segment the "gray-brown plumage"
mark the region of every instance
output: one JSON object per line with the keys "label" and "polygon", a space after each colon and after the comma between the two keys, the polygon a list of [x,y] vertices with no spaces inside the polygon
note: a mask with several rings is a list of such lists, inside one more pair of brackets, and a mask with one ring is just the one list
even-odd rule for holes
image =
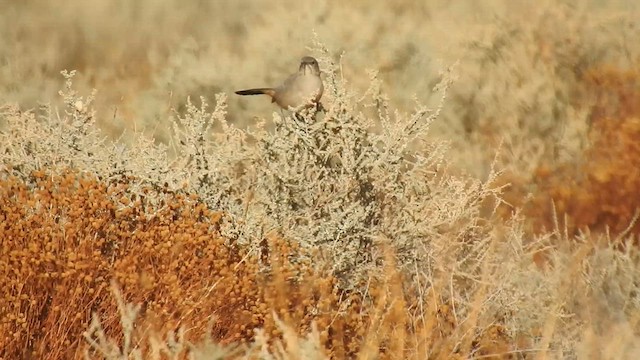
{"label": "gray-brown plumage", "polygon": [[306,105],[316,105],[322,96],[323,90],[323,84],[320,75],[320,71],[318,63],[313,57],[306,56],[301,59],[301,63],[298,71],[287,78],[280,86],[273,88],[259,88],[236,91],[235,93],[239,95],[259,95],[263,94],[268,95],[272,98],[272,102],[277,103],[282,109],[297,108]]}

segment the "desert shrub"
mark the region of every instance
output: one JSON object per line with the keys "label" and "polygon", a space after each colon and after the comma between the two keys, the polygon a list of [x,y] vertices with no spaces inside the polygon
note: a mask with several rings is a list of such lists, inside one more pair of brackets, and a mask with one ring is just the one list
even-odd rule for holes
{"label": "desert shrub", "polygon": [[451,89],[448,110],[443,113],[445,120],[437,130],[448,134],[459,148],[468,150],[456,156],[455,163],[481,177],[486,176],[487,164],[493,161],[495,147],[503,146],[498,162],[507,174],[522,179],[525,187],[532,184],[537,169],[561,162],[569,162],[580,156],[589,145],[587,141],[594,97],[589,84],[592,70],[608,66],[625,71],[635,69],[640,53],[640,47],[634,45],[629,39],[638,36],[638,13],[619,11],[609,8],[605,11],[594,10],[584,3],[557,2],[530,8],[521,3],[506,15],[496,15],[491,24],[477,28],[477,34],[461,41],[460,48],[455,53],[460,58],[457,74],[461,80]]}
{"label": "desert shrub", "polygon": [[[581,82],[582,92],[589,95],[593,100],[588,123],[589,127],[587,141],[583,152],[578,154],[570,161],[558,161],[550,158],[540,164],[533,173],[532,183],[514,174],[500,181],[511,181],[512,187],[505,195],[507,202],[519,207],[524,207],[532,223],[532,231],[541,232],[554,228],[554,218],[567,216],[568,233],[575,235],[588,229],[598,232],[610,231],[615,234],[625,233],[638,234],[638,226],[635,221],[638,213],[637,192],[640,177],[638,173],[640,154],[636,139],[640,136],[639,113],[635,99],[640,97],[637,72],[623,70],[613,70],[611,66],[586,70]],[[533,192],[527,201],[526,192]]]}
{"label": "desert shrub", "polygon": [[[315,46],[326,74],[325,113],[274,114],[274,130],[266,131],[264,119],[246,131],[226,122],[226,97],[218,94],[211,110],[203,98],[172,114],[172,140],[165,146],[138,134],[127,144],[107,141],[94,124],[99,114],[92,109],[93,96],[81,97],[71,85],[72,73],[63,72],[68,84],[61,93],[65,108],[46,106],[34,112],[5,105],[2,114],[6,127],[0,134],[4,215],[3,231],[17,236],[4,236],[7,299],[12,300],[2,333],[14,355],[27,351],[77,355],[78,328],[88,323],[91,309],[97,314],[87,339],[93,350],[103,350],[100,332],[120,345],[132,321],[119,319],[124,328],[119,330],[115,303],[95,300],[89,289],[106,295],[107,278],[116,278],[122,287],[121,310],[125,301],[142,304],[139,331],[124,351],[155,351],[147,340],[175,342],[145,336],[157,327],[162,335],[183,325],[195,329],[182,339],[193,344],[192,336],[210,336],[215,343],[243,341],[242,350],[276,353],[283,342],[310,331],[330,356],[441,358],[525,354],[576,356],[584,343],[605,338],[607,329],[621,327],[626,332],[616,351],[636,353],[637,284],[628,278],[638,273],[637,250],[626,245],[617,253],[610,245],[594,246],[600,235],[569,241],[568,231],[556,225],[551,233],[530,236],[517,212],[508,223],[494,216],[502,188],[494,183],[498,171],[490,165],[484,181],[451,171],[446,143],[426,136],[440,114],[450,85],[447,71],[438,89],[441,104],[432,110],[418,103],[411,114],[393,111],[374,72],[367,93],[356,95],[349,88],[337,64],[319,44]],[[65,301],[70,288],[75,297],[64,303],[83,312],[40,313],[49,301]],[[39,280],[31,275],[50,272],[68,274],[63,280]],[[67,261],[52,260],[46,249],[49,243]],[[624,308],[614,313],[588,311],[622,304]],[[16,295],[23,283],[29,284],[32,297]],[[42,336],[26,330],[53,328]],[[546,258],[543,269],[536,261],[537,254]],[[221,317],[207,328],[213,313]],[[134,312],[122,310],[129,319]],[[627,243],[623,235],[617,244]]]}
{"label": "desert shrub", "polygon": [[[131,195],[126,177],[109,184],[69,170],[56,174],[40,170],[24,177],[5,175],[0,183],[2,227],[2,290],[2,355],[9,358],[32,356],[43,358],[79,357],[83,353],[82,334],[86,332],[90,358],[114,357],[116,353],[151,356],[159,351],[175,354],[195,354],[207,344],[228,344],[230,348],[251,353],[277,352],[276,342],[316,329],[318,346],[337,358],[350,357],[362,351],[377,352],[379,348],[391,354],[400,354],[414,346],[408,335],[412,328],[423,328],[422,333],[452,333],[450,310],[440,309],[438,297],[428,299],[429,313],[423,315],[424,324],[416,323],[406,310],[408,300],[416,310],[421,304],[405,288],[407,281],[397,270],[392,257],[387,258],[383,277],[372,276],[367,287],[368,296],[353,292],[338,291],[336,280],[328,274],[301,270],[300,258],[293,263],[287,259],[298,257],[303,249],[274,236],[268,238],[268,253],[250,254],[243,248],[227,244],[218,231],[222,214],[207,209],[197,197],[149,188],[142,189],[145,196]],[[447,337],[440,335],[430,340],[445,352],[453,349]],[[109,282],[120,284],[115,299],[109,295]],[[271,271],[260,271],[260,264],[269,263]],[[145,199],[156,197],[159,206]],[[423,345],[422,353],[435,351]],[[290,345],[287,351],[301,351]]]}
{"label": "desert shrub", "polygon": [[[225,97],[220,95],[212,112],[202,98],[200,107],[189,102],[184,113],[176,113],[173,140],[167,148],[141,136],[130,146],[107,141],[95,125],[97,114],[92,108],[93,96],[82,97],[72,87],[73,73],[63,72],[68,84],[61,94],[66,106],[61,113],[46,105],[38,112],[23,112],[15,107],[4,107],[3,117],[8,127],[2,134],[3,173],[28,187],[43,187],[34,178],[36,173],[52,181],[69,169],[97,179],[102,199],[90,202],[100,218],[89,225],[79,222],[88,246],[92,235],[113,246],[122,242],[134,247],[126,251],[131,257],[107,265],[125,267],[124,291],[141,276],[152,284],[159,281],[150,269],[137,277],[131,274],[149,264],[169,260],[176,228],[166,211],[185,211],[180,204],[173,206],[167,196],[196,196],[200,204],[194,217],[206,211],[220,212],[219,229],[224,245],[208,238],[211,234],[197,234],[196,239],[219,246],[236,246],[259,258],[265,255],[264,242],[274,233],[296,251],[287,253],[287,261],[296,264],[290,276],[300,281],[308,271],[336,276],[337,284],[331,290],[350,294],[339,309],[340,315],[359,303],[365,308],[372,302],[370,283],[383,276],[381,246],[388,247],[397,259],[395,263],[409,279],[403,287],[411,293],[424,294],[434,286],[433,279],[444,273],[459,285],[453,293],[442,294],[438,302],[457,302],[461,311],[470,302],[480,270],[478,260],[486,256],[490,240],[487,236],[488,224],[480,217],[481,205],[498,193],[489,183],[446,174],[445,144],[425,141],[424,134],[439,113],[418,104],[413,114],[392,113],[375,77],[371,88],[360,101],[354,102],[338,72],[338,65],[330,61],[321,48],[328,71],[327,98],[331,102],[325,115],[275,116],[276,128],[270,133],[260,126],[244,131],[225,122]],[[67,202],[60,202],[60,212],[81,216],[85,193],[76,194],[52,189],[49,193],[80,199],[76,210],[69,210]],[[176,294],[161,292],[164,304],[184,295],[182,287],[166,285]],[[99,229],[116,226],[133,233],[114,233],[110,241]],[[114,214],[124,214],[123,222],[132,221],[133,225],[107,225]],[[371,119],[357,110],[370,105],[379,116]],[[426,296],[416,296],[412,302],[416,308],[425,307]],[[261,271],[271,271],[272,262],[259,261]],[[217,134],[209,134],[215,123],[223,130]],[[354,325],[344,325],[344,329],[362,334]],[[446,81],[441,88],[443,101],[448,87]],[[149,236],[153,241],[143,241],[140,236]],[[226,258],[229,254],[221,249],[219,255]],[[94,258],[95,266],[105,263]],[[352,343],[347,351],[357,351]],[[68,241],[80,241],[69,236]],[[272,256],[282,256],[281,250]]]}
{"label": "desert shrub", "polygon": [[[150,324],[160,329],[172,329],[187,321],[196,329],[206,326],[213,305],[222,315],[220,320],[226,326],[214,329],[213,336],[219,339],[237,340],[251,333],[242,331],[236,320],[249,329],[253,320],[261,323],[259,310],[254,309],[259,295],[255,284],[257,272],[253,261],[240,261],[246,256],[242,250],[226,246],[215,230],[220,216],[185,196],[166,193],[157,196],[164,200],[165,206],[157,207],[148,204],[143,197],[130,196],[126,179],[109,184],[98,181],[91,175],[83,175],[70,171],[55,175],[42,170],[34,173],[25,181],[12,176],[3,178],[1,186],[2,246],[3,290],[2,351],[9,359],[30,356],[70,357],[77,349],[91,312],[106,314],[105,325],[108,334],[113,335],[113,325],[118,323],[110,297],[106,296],[110,279],[121,283],[127,300],[144,303],[145,310],[158,315],[158,322]],[[255,317],[247,317],[244,313],[250,309]]]}
{"label": "desert shrub", "polygon": [[567,215],[571,235],[588,229],[598,232],[611,232],[615,234],[627,233],[638,235],[637,215],[640,210],[637,200],[640,183],[639,162],[640,154],[636,139],[640,134],[640,122],[636,117],[623,120],[603,119],[595,124],[590,135],[593,143],[580,165],[568,164],[559,165],[553,175],[544,176],[539,179],[541,192],[532,205],[532,214],[538,214],[537,230],[551,228],[555,214]]}
{"label": "desert shrub", "polygon": [[[8,131],[4,133],[5,153],[3,160],[23,173],[49,166],[65,166],[91,171],[106,181],[124,176],[131,176],[130,192],[142,195],[139,190],[144,184],[197,194],[211,209],[225,211],[221,232],[228,239],[257,248],[268,232],[277,231],[286,239],[304,248],[318,249],[324,261],[318,262],[340,277],[345,289],[361,282],[364,273],[376,266],[376,249],[372,244],[383,237],[389,239],[401,258],[399,264],[409,269],[421,268],[433,252],[448,252],[455,260],[474,258],[467,251],[484,251],[483,246],[474,244],[472,240],[481,229],[478,216],[482,201],[497,194],[489,183],[445,174],[444,143],[424,143],[424,134],[439,112],[417,105],[414,114],[391,113],[376,81],[360,105],[353,103],[338,75],[336,63],[328,63],[328,98],[337,99],[316,122],[309,114],[302,121],[289,117],[276,117],[276,131],[268,132],[261,126],[245,131],[225,123],[225,96],[218,96],[216,106],[210,114],[203,98],[200,107],[189,102],[185,114],[176,116],[175,137],[169,146],[175,156],[171,157],[167,148],[140,137],[135,146],[128,147],[106,141],[94,125],[96,115],[91,109],[92,97],[82,98],[71,88],[72,73],[67,74],[67,88],[62,94],[66,104],[66,115],[63,119],[46,107],[41,120],[33,113],[22,113],[14,108],[7,110]],[[361,105],[377,107],[378,118],[371,119],[356,110]],[[217,122],[223,131],[209,138],[210,129]],[[453,247],[449,246],[448,237],[468,240]],[[381,132],[371,131],[377,126]]]}

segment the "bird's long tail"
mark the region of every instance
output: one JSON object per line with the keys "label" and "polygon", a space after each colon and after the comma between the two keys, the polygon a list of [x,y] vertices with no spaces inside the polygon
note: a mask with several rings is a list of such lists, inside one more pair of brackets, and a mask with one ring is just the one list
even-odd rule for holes
{"label": "bird's long tail", "polygon": [[257,88],[253,89],[241,90],[235,92],[236,94],[241,95],[257,95],[264,94],[268,95],[272,97],[275,95],[275,90],[272,88]]}

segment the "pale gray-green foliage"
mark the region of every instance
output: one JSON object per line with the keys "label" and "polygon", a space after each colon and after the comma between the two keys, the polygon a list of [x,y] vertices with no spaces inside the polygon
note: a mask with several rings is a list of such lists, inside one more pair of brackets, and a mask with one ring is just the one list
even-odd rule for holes
{"label": "pale gray-green foliage", "polygon": [[[48,105],[44,105],[37,111],[21,111],[16,105],[5,105],[2,109],[2,117],[6,124],[6,129],[0,133],[0,144],[1,158],[3,165],[12,167],[11,173],[27,178],[33,170],[48,170],[55,173],[67,169],[74,169],[82,173],[90,173],[107,182],[124,181],[126,176],[133,193],[142,194],[142,186],[162,186],[166,183],[172,184],[175,189],[183,177],[181,173],[172,172],[172,165],[165,145],[154,143],[153,139],[136,135],[134,143],[129,146],[109,140],[96,125],[96,112],[91,108],[96,91],[86,97],[79,95],[72,87],[72,81],[75,71],[62,71],[67,86],[60,93],[66,106],[61,110],[55,109]],[[148,198],[152,202],[156,199]]]}

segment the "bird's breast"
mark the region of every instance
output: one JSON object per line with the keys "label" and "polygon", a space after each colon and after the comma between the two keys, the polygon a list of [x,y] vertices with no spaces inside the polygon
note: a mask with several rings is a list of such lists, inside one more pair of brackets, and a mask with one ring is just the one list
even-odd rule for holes
{"label": "bird's breast", "polygon": [[317,102],[321,98],[323,91],[323,84],[321,78],[312,74],[298,74],[298,76],[293,77],[286,82],[279,90],[279,94],[277,94],[275,100],[283,108],[293,107],[295,108],[312,102]]}

